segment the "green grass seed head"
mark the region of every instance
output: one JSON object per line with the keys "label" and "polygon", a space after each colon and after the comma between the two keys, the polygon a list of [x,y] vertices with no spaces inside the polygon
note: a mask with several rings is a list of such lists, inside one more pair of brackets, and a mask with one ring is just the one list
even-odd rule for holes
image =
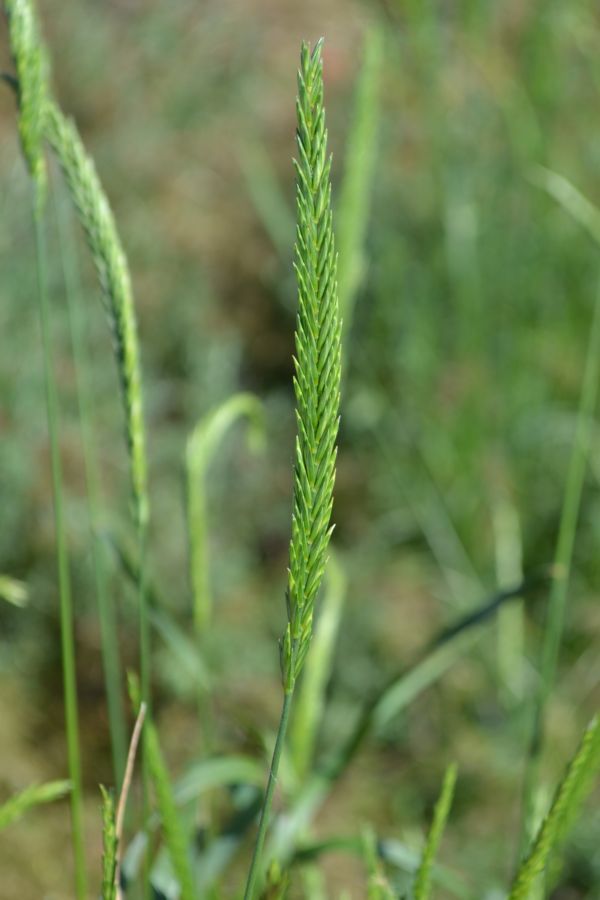
{"label": "green grass seed head", "polygon": [[139,348],[136,319],[128,265],[111,209],[98,177],[93,161],[87,154],[74,124],[66,118],[55,103],[47,101],[46,128],[49,141],[60,163],[74,204],[85,233],[105,299],[114,342],[126,420],[126,432],[130,461],[135,513],[138,524],[145,525],[149,514]]}
{"label": "green grass seed head", "polygon": [[114,798],[111,792],[100,786],[102,797],[102,812],[103,828],[102,832],[103,844],[102,875],[102,900],[115,900],[117,891],[116,878],[118,844],[115,820],[115,807]]}
{"label": "green grass seed head", "polygon": [[33,5],[27,0],[4,0],[4,9],[8,22],[10,46],[16,69],[19,112],[18,127],[24,157],[29,170],[36,183],[38,195],[38,205],[43,204],[47,179],[46,168],[43,150],[45,102],[47,94],[48,62],[40,36],[37,18]]}
{"label": "green grass seed head", "polygon": [[318,41],[312,53],[306,43],[302,45],[300,69],[298,74],[296,190],[297,222],[295,267],[298,287],[298,305],[294,388],[296,399],[297,436],[295,460],[293,515],[287,600],[288,622],[282,645],[282,666],[285,690],[291,691],[303,664],[310,643],[315,599],[323,577],[330,535],[339,412],[341,331],[338,307],[336,272],[337,265],[332,224],[330,171],[331,159],[327,154],[321,53],[322,41]]}

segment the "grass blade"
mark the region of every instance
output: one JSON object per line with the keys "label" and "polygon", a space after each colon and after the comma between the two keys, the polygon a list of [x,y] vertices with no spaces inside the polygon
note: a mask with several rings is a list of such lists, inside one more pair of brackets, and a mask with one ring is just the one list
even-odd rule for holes
{"label": "grass blade", "polygon": [[338,275],[338,290],[340,314],[346,332],[350,330],[356,296],[364,273],[365,264],[363,247],[369,220],[369,209],[376,158],[376,147],[380,113],[379,102],[380,83],[383,64],[383,34],[379,26],[373,24],[368,31],[365,39],[362,64],[357,83],[353,116],[346,152],[344,173],[337,213],[337,229],[339,254]]}
{"label": "grass blade", "polygon": [[186,472],[188,528],[191,579],[194,602],[194,622],[198,635],[204,634],[210,624],[213,604],[210,586],[209,559],[207,540],[206,484],[208,469],[226,433],[240,417],[248,418],[251,428],[250,438],[253,445],[262,440],[264,428],[262,403],[251,393],[240,393],[231,397],[200,420],[189,437],[186,448]]}
{"label": "grass blade", "polygon": [[451,764],[447,769],[444,778],[440,795],[435,808],[432,823],[415,880],[414,893],[414,900],[428,900],[431,893],[432,869],[446,824],[452,803],[456,783],[457,769],[455,764]]}

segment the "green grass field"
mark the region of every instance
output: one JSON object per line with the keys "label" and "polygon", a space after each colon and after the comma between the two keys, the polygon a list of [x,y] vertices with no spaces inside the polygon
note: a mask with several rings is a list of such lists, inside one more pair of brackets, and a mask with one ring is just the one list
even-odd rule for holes
{"label": "green grass field", "polygon": [[[316,349],[294,345],[298,291],[294,250],[297,177],[316,178],[317,162],[296,176],[296,80],[301,42],[324,36],[323,60],[341,332],[342,381],[331,543],[307,662],[298,678],[256,889],[246,897],[328,900],[432,898],[592,900],[600,896],[600,821],[597,779],[600,737],[584,730],[599,709],[600,435],[595,412],[600,366],[600,11],[589,1],[423,3],[407,0],[287,3],[259,0],[208,2],[37,0],[53,99],[74,121],[114,213],[118,239],[94,206],[96,183],[82,196],[81,169],[59,144],[70,137],[48,113],[40,124],[49,184],[42,223],[32,221],[38,108],[8,80],[0,84],[0,892],[3,900],[110,898],[110,858],[103,879],[102,785],[119,790],[137,705],[126,675],[137,672],[149,707],[127,804],[122,845],[125,900],[243,897],[281,710],[280,640],[289,619],[305,628],[313,597],[293,588],[322,562],[310,555],[329,521],[312,439],[295,450],[297,427],[335,437],[334,377],[318,383],[297,426],[293,355],[329,371]],[[56,459],[62,468],[63,537],[72,602],[76,704],[65,700],[65,583],[57,575]],[[83,789],[5,802],[26,789],[70,778],[67,734],[80,746]],[[51,390],[56,394],[55,443],[49,431],[37,261],[44,260]],[[303,562],[288,576],[293,496],[298,519],[317,517]],[[518,863],[546,839],[551,847],[542,878],[530,879],[519,894]],[[326,176],[309,215],[299,217],[300,234],[326,234]],[[4,16],[0,18],[0,70],[22,79]],[[543,833],[537,831],[569,762],[582,747]],[[143,407],[135,399],[136,347],[131,345],[130,316],[136,317]],[[84,836],[77,867],[71,821],[80,799]],[[135,434],[144,427],[150,519],[145,525],[144,452]],[[132,296],[124,284],[119,239],[131,272]],[[28,2],[6,0],[14,23]],[[309,285],[306,335],[314,336]]]}

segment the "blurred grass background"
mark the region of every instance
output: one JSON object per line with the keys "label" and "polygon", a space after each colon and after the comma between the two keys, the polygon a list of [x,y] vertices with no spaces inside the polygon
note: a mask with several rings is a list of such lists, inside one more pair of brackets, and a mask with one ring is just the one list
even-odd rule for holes
{"label": "blurred grass background", "polygon": [[[295,292],[292,274],[295,68],[300,40],[325,35],[325,83],[335,191],[340,180],[365,32],[379,20],[385,32],[380,127],[362,280],[347,345],[336,505],[336,546],[350,585],[336,656],[323,746],[345,730],[356,706],[395,669],[410,662],[439,629],[487,597],[513,573],[534,571],[552,561],[598,275],[598,247],[530,178],[532,166],[543,164],[567,177],[592,201],[600,201],[600,10],[589,0],[521,2],[327,2],[115,0],[103,3],[46,0],[40,8],[61,104],[76,118],[112,201],[133,271],[143,357],[153,508],[150,567],[166,608],[184,624],[191,614],[183,490],[184,442],[199,417],[238,389],[257,391],[267,406],[267,449],[250,454],[240,426],[211,469],[209,502],[216,623],[210,651],[216,672],[217,719],[223,748],[256,752],[276,722],[279,702],[277,639],[282,631],[292,482],[293,402],[291,386]],[[0,92],[0,571],[28,583],[28,607],[0,606],[0,783],[4,792],[65,773],[52,509],[27,181],[16,137],[13,97]],[[513,870],[529,712],[547,596],[541,589],[525,602],[524,659],[504,649],[507,672],[497,666],[498,630],[365,748],[318,818],[317,835],[356,833],[370,820],[380,833],[419,843],[448,760],[459,762],[459,788],[441,859],[463,874],[472,896],[492,898]],[[51,235],[51,278],[74,585],[91,861],[99,867],[99,781],[111,782],[111,770],[73,370],[56,237]],[[546,775],[554,781],[600,699],[599,643],[600,436],[595,433],[578,534],[561,671],[551,707]],[[80,252],[87,319],[88,362],[107,531],[127,534],[127,468],[112,355],[91,266]],[[67,897],[64,853],[68,828],[67,806],[43,810],[2,837],[3,898]],[[198,744],[194,689],[174,654],[159,646],[155,672],[159,724],[172,771],[179,772]],[[600,817],[590,814],[570,841],[558,898],[600,898]],[[135,659],[135,600],[113,559],[111,587],[118,601],[124,659]],[[362,873],[349,858],[333,853],[326,864],[333,897],[344,887],[361,897]],[[10,68],[5,32],[1,33],[2,68]]]}

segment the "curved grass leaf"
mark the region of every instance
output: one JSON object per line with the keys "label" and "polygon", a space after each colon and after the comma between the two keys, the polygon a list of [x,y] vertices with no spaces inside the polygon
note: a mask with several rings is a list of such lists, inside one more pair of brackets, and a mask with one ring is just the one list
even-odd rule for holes
{"label": "curved grass leaf", "polygon": [[207,536],[206,481],[209,467],[227,431],[242,417],[248,418],[250,426],[250,442],[256,446],[262,441],[264,432],[264,420],[262,403],[254,394],[240,393],[231,397],[200,420],[189,437],[186,449],[186,478],[189,551],[195,628],[199,634],[205,633],[210,623],[213,603],[210,585],[209,560]]}

